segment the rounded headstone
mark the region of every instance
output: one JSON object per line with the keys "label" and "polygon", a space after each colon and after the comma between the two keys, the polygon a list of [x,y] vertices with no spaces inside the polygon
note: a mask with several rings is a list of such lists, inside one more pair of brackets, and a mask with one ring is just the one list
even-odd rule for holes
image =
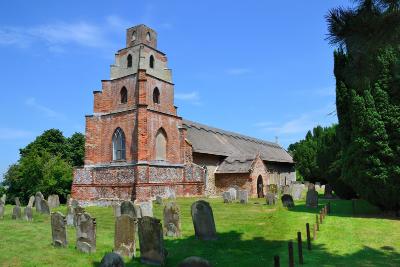
{"label": "rounded headstone", "polygon": [[115,253],[109,253],[105,255],[101,261],[100,266],[101,267],[124,267],[125,265],[122,257],[119,255]]}
{"label": "rounded headstone", "polygon": [[206,260],[202,258],[198,257],[190,257],[188,258],[187,258],[178,265],[178,267],[212,267],[212,265]]}

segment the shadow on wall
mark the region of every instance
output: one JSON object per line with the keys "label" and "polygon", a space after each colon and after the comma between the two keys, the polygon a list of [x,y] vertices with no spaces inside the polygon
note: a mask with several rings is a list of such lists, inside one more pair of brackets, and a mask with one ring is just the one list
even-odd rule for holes
{"label": "shadow on wall", "polygon": [[[190,256],[198,256],[207,259],[215,267],[239,267],[250,266],[255,267],[260,266],[273,266],[273,259],[274,255],[280,255],[281,259],[281,266],[288,266],[288,254],[287,249],[288,245],[287,241],[266,240],[262,238],[256,238],[249,240],[243,240],[243,233],[233,232],[219,233],[219,240],[215,241],[203,241],[197,240],[194,236],[189,238],[174,240],[165,240],[165,245],[168,251],[167,266],[177,266],[181,261]],[[386,266],[400,266],[400,254],[394,251],[393,247],[383,247],[379,250],[366,247],[353,254],[337,255],[328,252],[323,245],[313,245],[313,250],[309,252],[306,248],[306,243],[303,241],[303,253],[305,266],[382,266],[382,262]],[[134,259],[125,266],[148,266],[140,264],[140,259]],[[297,243],[294,244],[295,265],[298,265],[297,254]],[[100,266],[99,261],[93,266]]]}

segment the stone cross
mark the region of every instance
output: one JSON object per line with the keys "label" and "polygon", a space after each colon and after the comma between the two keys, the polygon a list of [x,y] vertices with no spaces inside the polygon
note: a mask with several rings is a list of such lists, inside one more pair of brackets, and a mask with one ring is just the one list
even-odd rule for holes
{"label": "stone cross", "polygon": [[21,214],[21,210],[20,206],[14,206],[13,210],[12,217],[13,220],[20,219],[22,218]]}
{"label": "stone cross", "polygon": [[77,219],[76,242],[76,248],[80,251],[86,253],[92,253],[96,252],[96,219],[91,217],[90,214],[86,213],[82,213],[78,214]]}
{"label": "stone cross", "polygon": [[32,208],[34,204],[35,200],[35,198],[36,197],[32,196],[29,198],[28,207],[31,207]]}
{"label": "stone cross", "polygon": [[170,237],[180,237],[181,235],[181,230],[180,211],[179,206],[174,202],[170,202],[165,205],[163,212],[164,231],[164,235]]}
{"label": "stone cross", "polygon": [[212,209],[209,203],[205,201],[201,200],[192,204],[191,209],[192,220],[194,225],[195,235],[198,239],[205,240],[216,240],[217,236],[213,213]]}
{"label": "stone cross", "polygon": [[164,248],[163,233],[162,226],[160,220],[150,217],[145,216],[139,219],[138,226],[138,231],[140,247],[141,258],[141,262],[145,264],[155,265],[159,265],[164,266],[166,261],[167,253],[166,249]]}
{"label": "stone cross", "polygon": [[136,230],[137,224],[137,220],[129,215],[124,214],[116,218],[115,226],[114,247],[114,252],[119,254],[122,256],[131,258],[135,257],[136,247],[135,237],[137,229]]}
{"label": "stone cross", "polygon": [[248,202],[248,195],[249,195],[247,190],[239,190],[238,192],[240,203],[245,204],[249,203]]}
{"label": "stone cross", "polygon": [[51,214],[51,218],[52,238],[52,242],[53,246],[58,247],[66,247],[67,245],[66,224],[66,219],[64,215],[59,212],[57,212]]}
{"label": "stone cross", "polygon": [[44,198],[42,193],[41,192],[37,192],[35,195],[35,207],[37,212],[41,213],[41,203]]}
{"label": "stone cross", "polygon": [[286,194],[281,197],[281,200],[284,207],[291,208],[295,206],[293,199],[291,195]]}
{"label": "stone cross", "polygon": [[33,218],[32,207],[28,206],[26,208],[25,206],[24,213],[24,219],[27,221],[33,221]]}

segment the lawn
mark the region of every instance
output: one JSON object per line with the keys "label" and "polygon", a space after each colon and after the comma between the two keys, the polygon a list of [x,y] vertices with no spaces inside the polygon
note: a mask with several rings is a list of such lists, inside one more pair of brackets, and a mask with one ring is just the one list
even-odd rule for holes
{"label": "lawn", "polygon": [[[273,266],[273,255],[281,255],[281,266],[288,266],[287,252],[288,240],[296,240],[297,232],[301,230],[304,240],[306,223],[314,224],[316,210],[307,209],[304,205],[304,201],[298,201],[295,208],[288,210],[278,205],[273,207],[264,205],[264,200],[252,200],[246,205],[236,203],[224,205],[220,199],[209,199],[214,213],[219,240],[215,241],[200,241],[195,239],[190,213],[190,206],[196,199],[177,199],[181,208],[182,230],[184,236],[180,239],[165,239],[165,245],[168,251],[167,266],[175,266],[186,257],[195,255],[206,258],[215,266]],[[304,266],[400,266],[400,221],[393,218],[383,218],[378,215],[377,210],[360,200],[356,204],[356,217],[352,216],[352,201],[332,200],[332,214],[325,219],[317,238],[312,244],[312,252],[307,250],[304,242]],[[90,207],[86,210],[97,219],[97,252],[91,255],[83,254],[75,250],[75,228],[68,228],[68,247],[64,249],[51,247],[51,238],[50,217],[34,213],[34,222],[16,221],[11,220],[12,206],[7,206],[5,217],[0,223],[0,266],[97,266],[103,255],[113,249],[114,220],[112,208]],[[143,266],[138,259],[131,260],[125,259],[127,266]],[[162,218],[162,207],[155,205],[154,211],[156,218]],[[57,209],[65,213],[67,207],[63,206]],[[296,257],[298,244],[294,243]],[[327,201],[320,200],[321,207]],[[298,265],[297,256],[294,264]]]}

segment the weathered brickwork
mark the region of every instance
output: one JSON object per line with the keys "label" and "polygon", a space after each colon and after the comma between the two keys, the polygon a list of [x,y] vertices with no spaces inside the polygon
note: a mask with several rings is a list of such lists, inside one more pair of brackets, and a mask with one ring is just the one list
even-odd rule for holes
{"label": "weathered brickwork", "polygon": [[251,188],[250,195],[253,196],[257,196],[257,183],[258,177],[262,176],[263,184],[263,189],[265,193],[266,191],[267,185],[270,184],[268,171],[264,163],[259,156],[257,156],[252,165],[251,173],[250,174]]}

